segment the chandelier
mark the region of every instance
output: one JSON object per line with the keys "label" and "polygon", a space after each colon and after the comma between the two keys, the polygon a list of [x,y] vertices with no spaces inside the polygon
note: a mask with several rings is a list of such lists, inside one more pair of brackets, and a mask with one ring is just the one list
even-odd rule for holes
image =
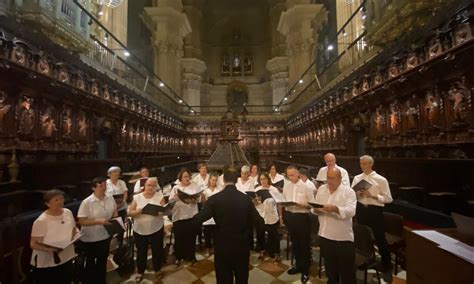
{"label": "chandelier", "polygon": [[123,0],[97,0],[97,4],[106,6],[111,8],[115,8],[123,3]]}

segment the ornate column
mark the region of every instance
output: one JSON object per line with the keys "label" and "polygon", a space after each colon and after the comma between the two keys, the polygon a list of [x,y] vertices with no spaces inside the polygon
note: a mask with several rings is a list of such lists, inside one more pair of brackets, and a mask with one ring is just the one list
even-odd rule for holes
{"label": "ornate column", "polygon": [[286,36],[286,41],[287,53],[289,61],[289,81],[290,85],[295,83],[314,59],[314,55],[315,31],[318,31],[323,21],[326,21],[326,10],[322,4],[310,4],[310,0],[287,0],[287,10],[282,13],[277,28],[279,32]]}
{"label": "ornate column", "polygon": [[183,38],[191,32],[191,27],[185,13],[182,12],[183,8],[181,1],[173,0],[157,0],[155,7],[145,7],[145,13],[144,20],[148,28],[152,34],[152,41],[155,47],[154,58],[154,70],[157,75],[177,93],[180,93],[181,78],[180,61],[183,55]]}
{"label": "ornate column", "polygon": [[[184,58],[180,60],[183,72],[182,87],[182,94],[183,98],[189,105],[194,106],[200,106],[201,91],[201,87],[202,75],[207,68],[205,62],[196,58]],[[199,108],[194,108],[195,111],[199,111]]]}
{"label": "ornate column", "polygon": [[184,57],[202,58],[201,43],[201,30],[200,30],[202,18],[202,13],[199,6],[199,1],[193,0],[184,1],[184,11],[186,14],[192,28],[192,33],[188,34],[185,38],[184,43]]}
{"label": "ornate column", "polygon": [[285,95],[288,90],[288,57],[284,56],[276,57],[271,59],[267,62],[266,69],[270,72],[271,76],[272,98],[272,104],[274,105],[278,104]]}

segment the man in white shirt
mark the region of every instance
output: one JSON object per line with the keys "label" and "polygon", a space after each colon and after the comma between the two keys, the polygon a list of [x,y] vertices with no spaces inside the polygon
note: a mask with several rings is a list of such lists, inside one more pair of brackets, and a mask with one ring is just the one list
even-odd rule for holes
{"label": "man in white shirt", "polygon": [[299,179],[299,170],[294,166],[289,166],[286,171],[289,181],[284,184],[283,191],[283,195],[287,201],[295,202],[299,205],[289,206],[285,207],[285,216],[286,222],[292,243],[292,249],[295,256],[295,266],[291,268],[286,272],[289,274],[294,274],[301,273],[301,282],[305,283],[309,280],[308,273],[311,260],[310,239],[310,229],[311,225],[308,206],[308,202],[314,202],[314,195],[311,189],[307,187],[305,183]]}
{"label": "man in white shirt", "polygon": [[327,170],[327,184],[322,185],[318,190],[316,196],[316,203],[323,205],[323,208],[313,210],[318,216],[320,225],[319,230],[321,254],[325,262],[326,273],[329,284],[335,283],[356,284],[355,269],[355,256],[354,235],[352,227],[352,217],[355,215],[357,202],[355,192],[348,186],[342,184],[342,176],[340,171],[337,167],[333,167]]}
{"label": "man in white shirt", "polygon": [[332,153],[328,153],[324,155],[324,160],[326,164],[326,166],[321,168],[318,172],[316,179],[318,181],[326,182],[326,178],[328,169],[334,168],[338,168],[341,173],[342,177],[342,184],[347,185],[345,186],[350,186],[350,182],[348,173],[345,169],[341,167],[336,164],[336,156]]}
{"label": "man in white shirt", "polygon": [[373,169],[374,159],[368,155],[360,156],[360,165],[362,173],[354,177],[352,188],[363,179],[372,185],[367,189],[361,190],[356,192],[358,201],[357,206],[357,220],[359,224],[368,226],[372,229],[377,247],[382,259],[383,271],[383,280],[387,282],[392,282],[392,275],[391,256],[385,236],[383,212],[384,204],[393,202],[388,182],[384,177],[376,173]]}

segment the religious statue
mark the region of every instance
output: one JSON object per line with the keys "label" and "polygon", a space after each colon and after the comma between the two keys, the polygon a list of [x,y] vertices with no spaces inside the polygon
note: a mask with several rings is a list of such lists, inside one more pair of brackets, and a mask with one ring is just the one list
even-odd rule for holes
{"label": "religious statue", "polygon": [[3,130],[3,124],[4,118],[9,111],[11,107],[11,104],[6,104],[5,102],[8,97],[6,93],[2,91],[0,91],[0,132],[4,131]]}
{"label": "religious statue", "polygon": [[78,132],[80,137],[85,138],[87,137],[87,131],[89,127],[88,126],[87,119],[86,115],[84,111],[80,111],[79,113],[78,122]]}
{"label": "religious statue", "polygon": [[392,63],[389,65],[388,72],[389,78],[393,78],[398,76],[399,74],[399,69],[397,64],[396,63]]}
{"label": "religious statue", "polygon": [[60,68],[58,75],[58,79],[59,81],[64,83],[69,81],[69,75],[66,68],[62,67],[64,68]]}
{"label": "religious statue", "polygon": [[53,133],[57,130],[54,119],[52,113],[54,109],[51,105],[45,109],[45,110],[41,112],[40,116],[41,132],[43,137],[51,137]]}
{"label": "religious statue", "polygon": [[353,83],[351,94],[352,97],[356,97],[359,93],[358,86],[357,87],[357,83],[355,80]]}
{"label": "religious statue", "polygon": [[362,92],[365,92],[369,90],[370,86],[369,81],[370,77],[368,76],[364,76],[364,78],[362,84]]}
{"label": "religious statue", "polygon": [[99,89],[97,81],[94,80],[92,84],[91,85],[91,94],[97,96],[101,95],[99,93]]}
{"label": "religious statue", "polygon": [[377,72],[374,78],[374,86],[376,86],[380,85],[383,81],[383,76],[381,72],[379,72],[381,71]]}
{"label": "religious statue", "polygon": [[430,59],[439,55],[443,52],[443,49],[442,44],[439,38],[434,38],[429,42],[428,53],[428,58]]}
{"label": "religious statue", "polygon": [[234,54],[232,64],[232,74],[235,75],[240,75],[241,73],[241,63],[239,54]]}
{"label": "religious statue", "polygon": [[122,104],[122,105],[124,108],[128,108],[128,100],[126,95],[123,95]]}
{"label": "religious statue", "polygon": [[390,116],[389,114],[390,122],[390,128],[392,131],[392,133],[397,133],[399,129],[400,115],[400,113],[397,100],[396,102],[391,103],[390,106]]}
{"label": "religious statue", "polygon": [[442,102],[437,92],[437,90],[435,90],[435,94],[434,94],[430,91],[428,91],[425,97],[425,109],[426,109],[429,126],[429,127],[433,127],[435,128],[439,127],[438,122],[439,122],[439,118],[440,110],[442,106]]}
{"label": "religious statue", "polygon": [[406,102],[406,109],[405,113],[407,120],[407,129],[410,130],[417,129],[417,124],[419,120],[419,110],[418,106],[414,100],[415,99],[411,99]]}
{"label": "religious statue", "polygon": [[47,75],[48,75],[50,70],[49,65],[47,58],[43,57],[42,57],[38,60],[37,67],[37,71],[42,74]]}
{"label": "religious statue", "polygon": [[72,123],[73,125],[72,118],[72,112],[70,108],[65,108],[61,115],[62,119],[62,133],[63,137],[70,137],[72,133]]}
{"label": "religious statue", "polygon": [[470,93],[469,89],[465,86],[464,82],[465,78],[463,78],[462,81],[458,81],[451,85],[451,87],[448,92],[449,94],[449,99],[453,101],[453,114],[454,122],[458,124],[463,123],[467,116],[467,101],[470,100]]}
{"label": "religious statue", "polygon": [[135,103],[133,99],[131,99],[130,105],[130,109],[131,111],[135,111],[136,107]]}
{"label": "religious statue", "polygon": [[12,54],[12,61],[13,61],[20,65],[24,65],[26,62],[26,53],[24,48],[18,45],[17,45],[13,47]]}
{"label": "religious statue", "polygon": [[34,125],[34,120],[35,112],[33,108],[32,109],[33,99],[31,98],[26,96],[22,96],[18,105],[17,109],[16,116],[19,122],[18,131],[18,133],[25,135],[33,134],[32,133],[32,132]]}
{"label": "religious statue", "polygon": [[383,134],[385,129],[386,124],[386,120],[384,111],[381,105],[376,109],[374,121],[376,130],[377,130],[378,134]]}
{"label": "religious statue", "polygon": [[82,75],[78,75],[76,81],[76,87],[81,90],[85,90],[85,83],[83,78]]}
{"label": "religious statue", "polygon": [[413,51],[409,53],[406,60],[406,69],[409,70],[417,66],[418,64],[418,57],[416,53],[416,52]]}
{"label": "religious statue", "polygon": [[454,45],[458,45],[463,43],[472,38],[470,23],[468,22],[464,22],[455,27],[454,35],[453,37],[454,41]]}
{"label": "religious statue", "polygon": [[244,59],[244,74],[247,75],[251,75],[253,71],[252,68],[252,61],[250,56],[248,55],[246,55]]}
{"label": "religious statue", "polygon": [[103,94],[102,94],[104,99],[106,100],[110,100],[110,94],[108,88],[108,86],[105,86],[103,90]]}

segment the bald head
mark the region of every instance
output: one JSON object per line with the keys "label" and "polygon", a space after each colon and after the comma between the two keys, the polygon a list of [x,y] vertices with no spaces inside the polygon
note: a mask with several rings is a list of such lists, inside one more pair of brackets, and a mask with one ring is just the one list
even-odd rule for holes
{"label": "bald head", "polygon": [[340,170],[336,167],[332,167],[334,168],[328,168],[327,175],[327,183],[330,190],[333,191],[337,189],[341,183],[342,179],[342,175]]}
{"label": "bald head", "polygon": [[329,169],[335,167],[336,163],[336,156],[332,153],[328,153],[324,155],[324,160]]}

